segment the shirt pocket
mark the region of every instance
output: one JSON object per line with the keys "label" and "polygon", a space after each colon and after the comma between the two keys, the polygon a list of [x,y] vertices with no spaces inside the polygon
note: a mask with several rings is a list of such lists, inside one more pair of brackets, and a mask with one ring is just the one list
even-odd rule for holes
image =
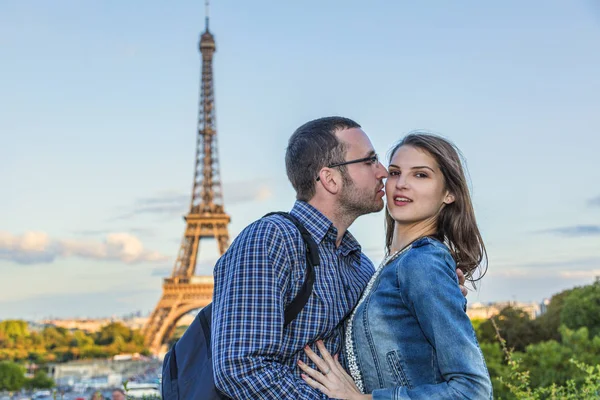
{"label": "shirt pocket", "polygon": [[346,291],[342,281],[335,268],[329,268],[319,267],[316,271],[316,280],[313,289],[313,295],[319,315],[321,320],[319,325],[327,332],[332,332],[340,323],[351,309],[346,296]]}
{"label": "shirt pocket", "polygon": [[403,366],[399,352],[394,350],[387,353],[386,356],[387,361],[390,372],[395,381],[396,385],[407,387],[412,390],[412,385],[407,375]]}
{"label": "shirt pocket", "polygon": [[331,292],[331,288],[323,284],[324,283],[319,281],[320,285],[314,284],[312,296],[314,303],[315,314],[318,316],[315,322],[318,327],[321,334],[326,334],[331,332],[338,324],[341,320],[343,315],[339,309],[341,305],[336,303],[335,294]]}

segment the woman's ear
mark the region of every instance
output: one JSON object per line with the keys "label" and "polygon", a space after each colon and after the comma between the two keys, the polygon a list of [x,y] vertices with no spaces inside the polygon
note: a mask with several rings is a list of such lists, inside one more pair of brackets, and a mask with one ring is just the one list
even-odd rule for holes
{"label": "woman's ear", "polygon": [[447,205],[452,203],[455,201],[455,197],[452,193],[448,192],[447,193],[443,201],[443,203]]}

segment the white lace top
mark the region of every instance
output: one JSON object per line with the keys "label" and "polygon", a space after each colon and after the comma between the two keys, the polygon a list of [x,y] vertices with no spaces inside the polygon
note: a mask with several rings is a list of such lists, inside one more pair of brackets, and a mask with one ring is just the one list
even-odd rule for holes
{"label": "white lace top", "polygon": [[361,393],[364,393],[364,386],[363,381],[357,362],[356,355],[354,351],[354,344],[352,338],[352,325],[356,312],[363,301],[367,298],[371,291],[376,280],[385,266],[400,255],[409,250],[413,246],[409,245],[403,249],[395,252],[385,257],[381,263],[377,268],[368,283],[357,305],[354,309],[348,320],[346,327],[345,346],[346,356],[349,370],[352,377]]}

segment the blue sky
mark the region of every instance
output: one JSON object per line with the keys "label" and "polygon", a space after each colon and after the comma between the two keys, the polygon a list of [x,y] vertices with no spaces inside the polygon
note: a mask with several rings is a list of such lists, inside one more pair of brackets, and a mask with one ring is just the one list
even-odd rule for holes
{"label": "blue sky", "polygon": [[[215,73],[219,149],[226,210],[232,216],[231,237],[268,211],[290,209],[295,198],[284,172],[284,149],[293,129],[309,119],[329,115],[346,115],[361,123],[381,155],[406,133],[416,128],[433,131],[453,140],[463,151],[469,168],[476,212],[489,252],[489,271],[477,291],[470,293],[469,302],[504,300],[539,301],[563,289],[592,282],[600,273],[600,50],[600,7],[593,0],[476,2],[332,1],[283,2],[216,0],[211,5],[210,27],[216,38]],[[161,294],[161,278],[170,272],[179,246],[192,185],[200,65],[197,44],[205,23],[203,1],[85,2],[60,0],[55,2],[11,1],[0,2],[0,277],[0,319],[116,315],[153,308]],[[351,229],[376,264],[383,254],[382,213],[361,217]],[[217,254],[214,242],[202,243],[198,273],[210,273]]]}

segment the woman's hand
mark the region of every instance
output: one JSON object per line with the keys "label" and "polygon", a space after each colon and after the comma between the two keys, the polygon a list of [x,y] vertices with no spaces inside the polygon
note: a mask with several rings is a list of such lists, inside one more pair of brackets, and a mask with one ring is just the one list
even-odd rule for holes
{"label": "woman's hand", "polygon": [[458,279],[459,287],[464,297],[467,297],[468,291],[468,290],[465,285],[465,276],[463,272],[458,268],[457,267],[456,271]]}
{"label": "woman's hand", "polygon": [[331,398],[341,399],[360,400],[372,399],[372,395],[363,395],[356,386],[351,376],[349,376],[339,362],[337,355],[333,358],[325,347],[322,341],[318,340],[316,343],[322,358],[312,351],[312,349],[307,345],[304,350],[307,355],[315,364],[319,368],[320,372],[311,368],[300,360],[298,362],[299,367],[307,374],[301,374],[302,377],[310,386],[319,390]]}

